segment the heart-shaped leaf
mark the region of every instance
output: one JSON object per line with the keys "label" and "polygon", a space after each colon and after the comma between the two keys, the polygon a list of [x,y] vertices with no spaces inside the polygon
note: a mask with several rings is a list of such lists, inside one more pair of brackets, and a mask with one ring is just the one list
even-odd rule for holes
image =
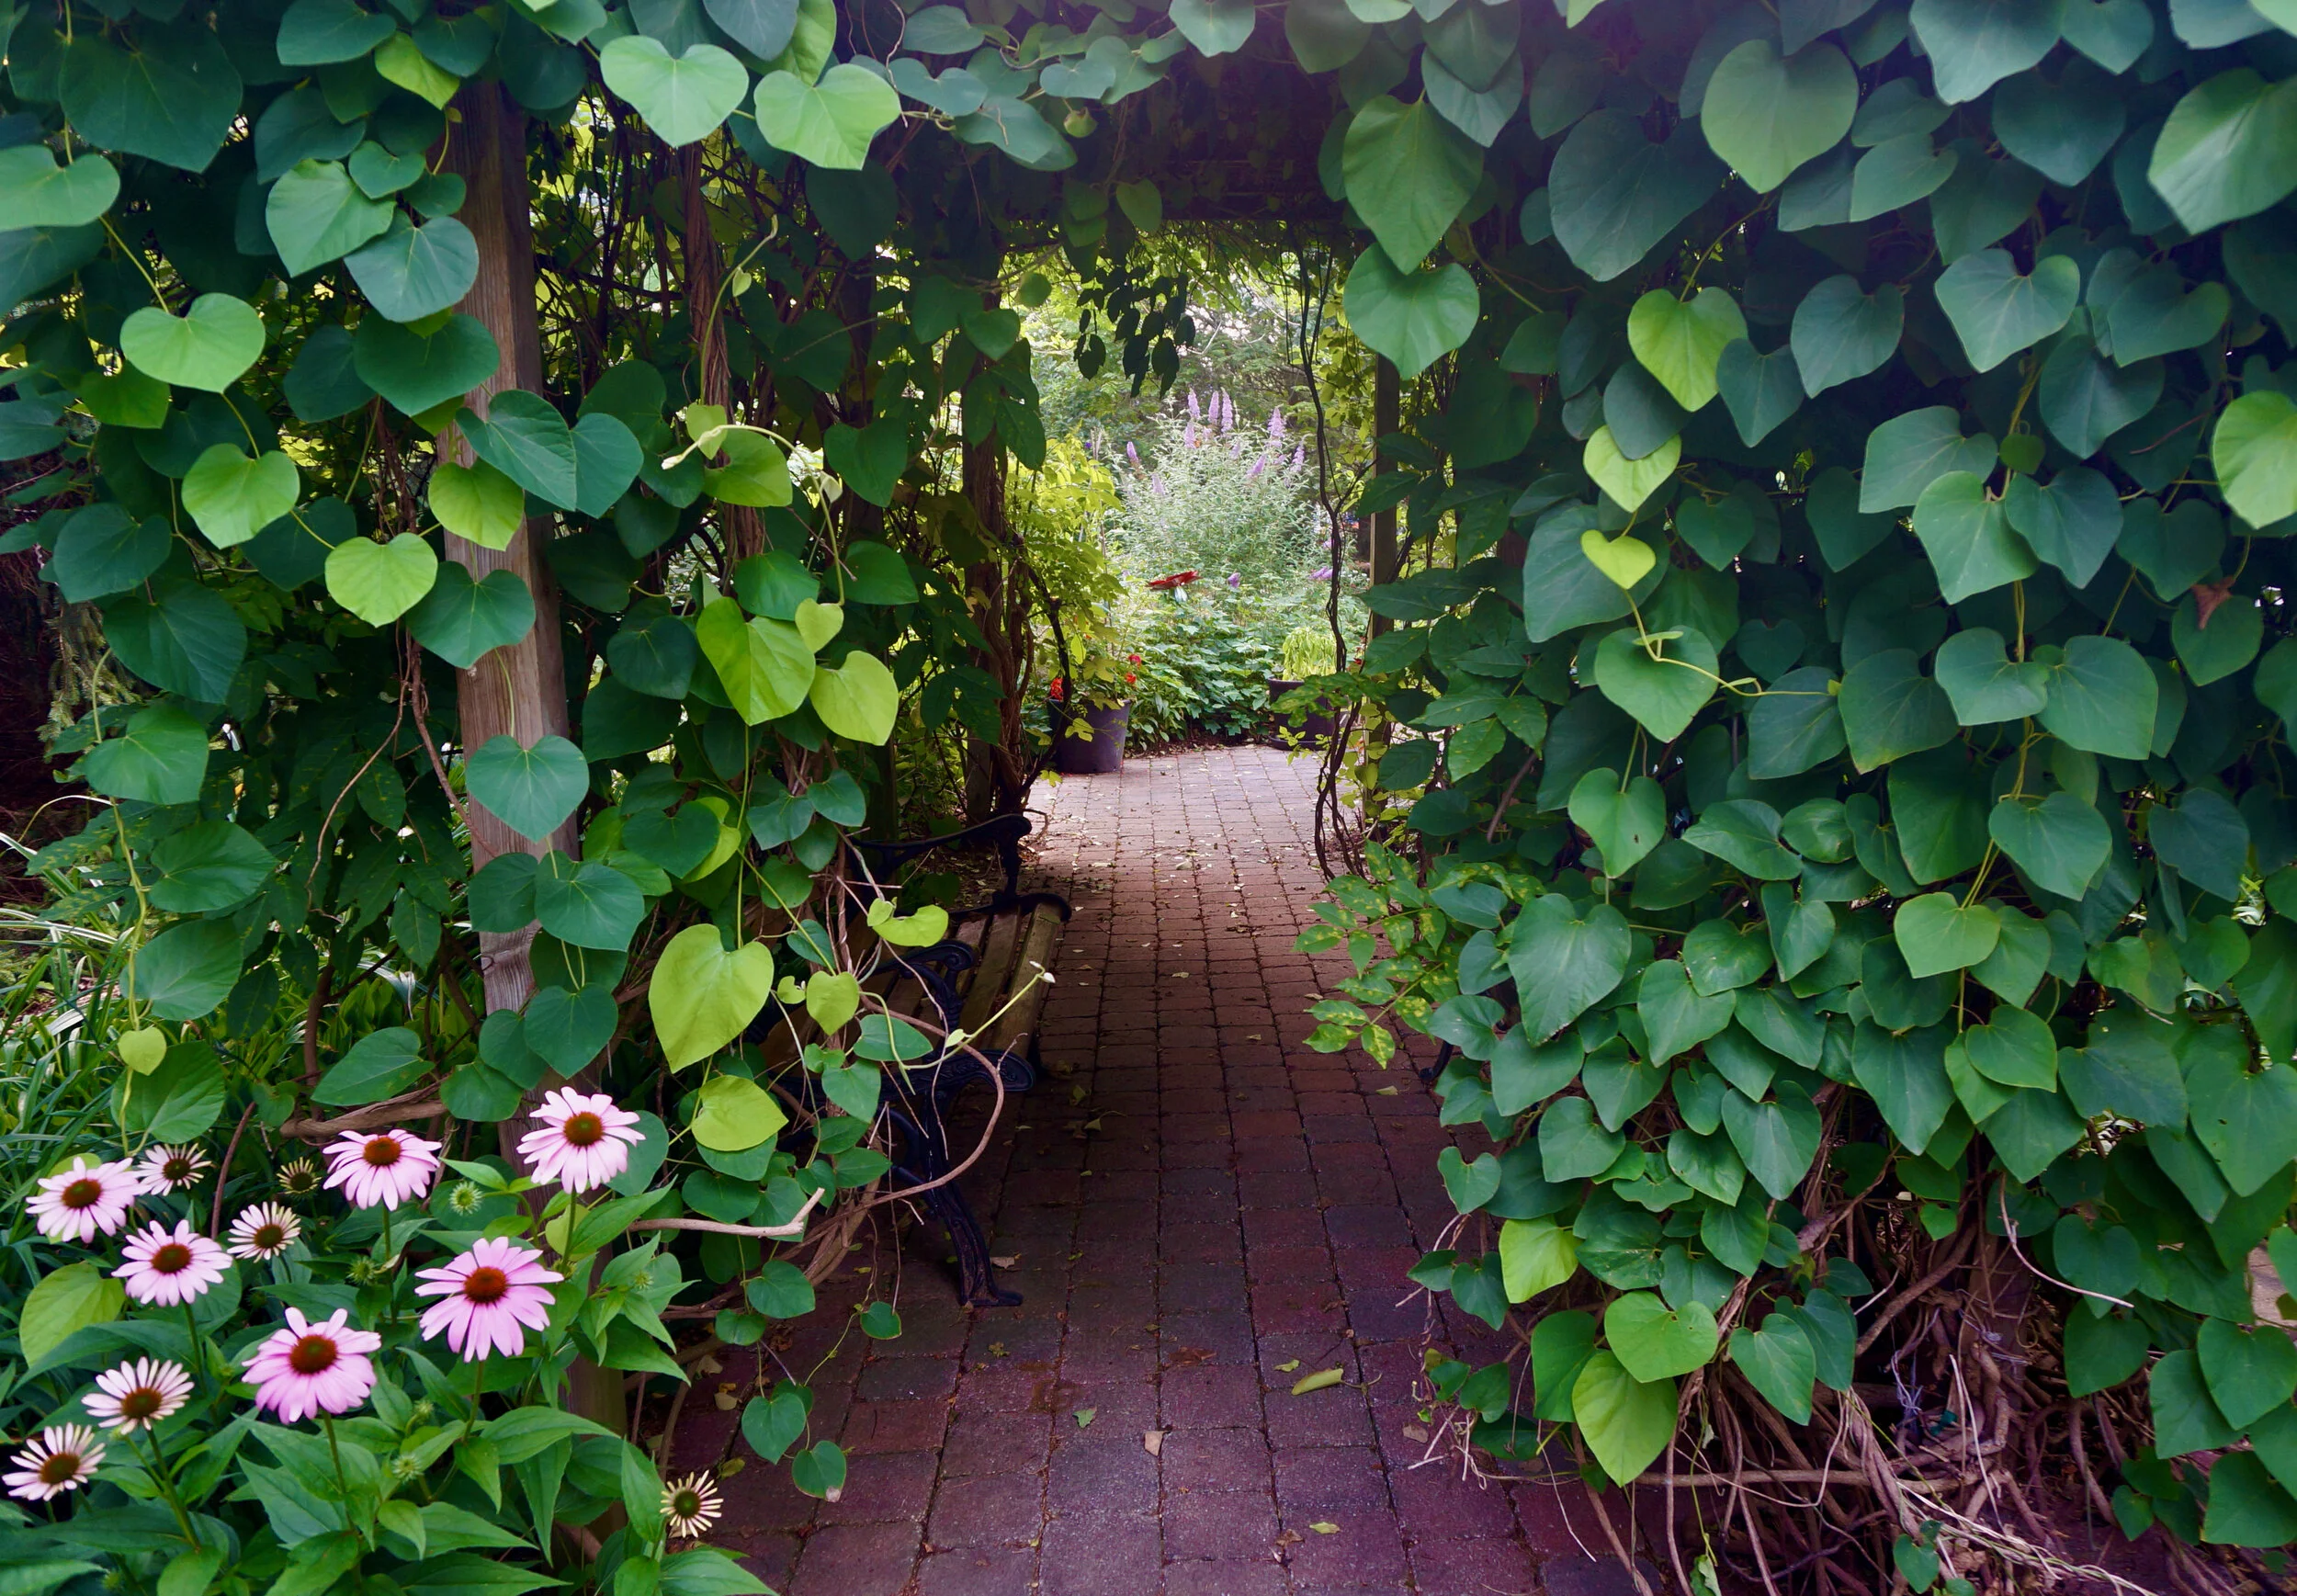
{"label": "heart-shaped leaf", "polygon": [[2096,809],[2069,792],[2059,791],[2042,799],[2007,798],[1989,808],[1987,822],[1991,839],[2041,889],[2072,900],[2083,897],[2111,853],[2111,830]]}
{"label": "heart-shaped leaf", "polygon": [[1364,103],[1348,125],[1341,161],[1348,198],[1399,274],[1416,272],[1468,200],[1483,173],[1482,151],[1443,119],[1424,98],[1407,106],[1383,94]]}
{"label": "heart-shaped leaf", "polygon": [[468,468],[448,460],[435,466],[427,488],[427,501],[434,515],[447,531],[480,547],[495,550],[506,549],[524,524],[525,495],[518,484],[482,460]]}
{"label": "heart-shaped leaf", "polygon": [[1503,1175],[1499,1157],[1488,1152],[1471,1162],[1463,1159],[1456,1149],[1445,1148],[1437,1159],[1439,1174],[1455,1208],[1464,1215],[1478,1210],[1497,1194]]}
{"label": "heart-shaped leaf", "polygon": [[2018,719],[2040,713],[2047,700],[2047,670],[2032,661],[2010,662],[2000,634],[1987,628],[1975,628],[1955,633],[1939,650],[1934,661],[1935,679],[1952,702],[1957,720],[1968,727]]}
{"label": "heart-shaped leaf", "polygon": [[1570,1387],[1570,1415],[1607,1477],[1621,1486],[1633,1481],[1665,1451],[1676,1425],[1678,1395],[1671,1378],[1650,1383],[1638,1382],[1612,1352],[1599,1349],[1587,1356]]}
{"label": "heart-shaped leaf", "polygon": [[2013,258],[2003,249],[1987,249],[1962,257],[1946,269],[1934,287],[1938,301],[1953,324],[1975,368],[1985,372],[2064,327],[2080,298],[2081,267],[2068,255],[2050,255],[2036,261],[2031,274],[2020,274]]}
{"label": "heart-shaped leaf", "polygon": [[533,842],[548,839],[575,810],[589,788],[589,770],[580,750],[567,739],[553,734],[541,737],[532,747],[524,747],[508,732],[498,734],[466,755],[465,775],[470,796],[518,834]]}
{"label": "heart-shaped leaf", "polygon": [[2277,389],[2264,388],[2244,393],[2231,402],[2219,417],[2211,447],[2218,481],[2227,505],[2252,526],[2264,526],[2297,514],[2297,402]]}
{"label": "heart-shaped leaf", "polygon": [[157,308],[140,309],[126,318],[119,334],[120,351],[130,364],[163,382],[218,394],[225,391],[261,357],[266,338],[265,324],[253,308],[233,296],[211,292],[199,297],[180,320]]}
{"label": "heart-shaped leaf", "polygon": [[814,85],[787,71],[772,71],[758,82],[753,101],[759,130],[768,142],[816,166],[843,170],[861,170],[875,135],[900,117],[899,98],[886,80],[847,61],[832,65]]}
{"label": "heart-shaped leaf", "polygon": [[6,217],[11,229],[78,227],[91,223],[109,210],[119,191],[118,170],[101,155],[85,152],[67,165],[59,168],[48,146],[33,141],[0,151],[0,214]]}
{"label": "heart-shaped leaf", "polygon": [[1351,329],[1369,347],[1388,358],[1407,379],[1420,373],[1440,357],[1460,347],[1475,329],[1481,301],[1474,280],[1458,263],[1449,263],[1432,271],[1399,272],[1380,246],[1368,247],[1351,270],[1343,293],[1343,310]]}
{"label": "heart-shaped leaf", "polygon": [[1609,425],[1599,427],[1584,445],[1582,463],[1588,474],[1612,502],[1631,514],[1674,473],[1680,458],[1680,438],[1671,437],[1641,458],[1628,460],[1621,451]]}
{"label": "heart-shaped leaf", "polygon": [[798,603],[792,621],[807,647],[817,653],[838,635],[843,627],[844,614],[841,605],[807,598]]}
{"label": "heart-shaped leaf", "polygon": [[1641,297],[1630,311],[1627,329],[1630,347],[1636,359],[1686,411],[1696,412],[1712,400],[1717,391],[1716,372],[1722,352],[1731,342],[1747,337],[1747,324],[1735,300],[1721,289],[1707,288],[1686,302],[1667,290],[1651,290]]}
{"label": "heart-shaped leaf", "polygon": [[850,972],[824,971],[815,971],[806,981],[804,1002],[807,1013],[825,1036],[833,1035],[851,1021],[859,1009],[861,992],[857,978]]}
{"label": "heart-shaped leaf", "polygon": [[618,1019],[611,988],[604,982],[594,982],[575,990],[549,986],[535,993],[525,1013],[524,1042],[556,1072],[569,1077],[594,1062],[612,1041]]}
{"label": "heart-shaped leaf", "polygon": [[701,803],[688,803],[673,813],[651,809],[629,816],[624,825],[625,844],[674,877],[692,877],[719,848],[724,828],[719,817]]}
{"label": "heart-shaped leaf", "polygon": [[1621,628],[1607,635],[1597,648],[1594,663],[1594,683],[1606,697],[1629,714],[1660,742],[1670,741],[1681,734],[1716,691],[1718,658],[1712,643],[1695,629],[1685,628],[1672,638],[1651,637],[1647,647],[1632,628]]}
{"label": "heart-shaped leaf", "polygon": [[1749,1172],[1771,1198],[1788,1199],[1809,1170],[1821,1139],[1821,1120],[1807,1096],[1790,1081],[1776,1081],[1772,1100],[1756,1104],[1734,1089],[1724,1092],[1720,1107],[1725,1129]]}
{"label": "heart-shaped leaf", "polygon": [[409,628],[419,641],[458,669],[469,669],[488,651],[519,641],[531,630],[537,615],[532,594],[515,572],[498,569],[474,583],[463,563],[450,560],[441,565],[432,589],[406,617]]}
{"label": "heart-shaped leaf", "polygon": [[479,261],[477,243],[464,224],[451,217],[442,217],[416,228],[397,218],[383,237],[348,255],[345,262],[364,294],[378,311],[393,322],[415,322],[459,303],[475,280]]}
{"label": "heart-shaped leaf", "polygon": [[1170,14],[1176,28],[1200,54],[1210,58],[1230,52],[1241,48],[1252,34],[1257,14],[1250,0],[1174,0]]}
{"label": "heart-shaped leaf", "polygon": [[302,160],[272,185],[266,209],[266,221],[272,242],[290,275],[297,276],[356,250],[387,231],[395,211],[388,202],[371,199],[360,191],[340,162]]}
{"label": "heart-shaped leaf", "polygon": [[270,524],[293,511],[300,494],[300,478],[293,461],[285,453],[272,449],[251,460],[236,444],[217,444],[204,450],[182,482],[183,504],[205,536],[220,549],[247,541]]}
{"label": "heart-shaped leaf", "polygon": [[2275,1324],[2242,1325],[2223,1319],[2204,1318],[2199,1330],[2196,1349],[2211,1396],[2229,1424],[2244,1429],[2274,1409],[2287,1404],[2297,1388],[2297,1347],[2284,1329]]}
{"label": "heart-shaped leaf", "polygon": [[1961,905],[1951,892],[1925,894],[1899,906],[1894,923],[1895,938],[1910,973],[1918,979],[1968,968],[1983,960],[1993,949],[2000,933],[1997,911],[1986,904]]}
{"label": "heart-shaped leaf", "polygon": [[1646,1055],[1652,1064],[1662,1064],[1720,1034],[1731,1021],[1736,1005],[1733,994],[1727,990],[1703,996],[1693,987],[1681,961],[1665,958],[1646,966],[1637,988],[1637,1012],[1643,1022],[1646,1036]]}
{"label": "heart-shaped leaf", "polygon": [[518,389],[492,395],[484,418],[467,409],[458,416],[458,424],[477,456],[526,491],[564,510],[576,508],[577,471],[572,433],[559,412],[540,396]]}
{"label": "heart-shaped leaf", "polygon": [[1696,1300],[1686,1302],[1680,1310],[1671,1310],[1654,1292],[1639,1291],[1624,1294],[1610,1304],[1603,1316],[1604,1339],[1630,1376],[1646,1384],[1689,1373],[1711,1361],[1719,1346],[1719,1335],[1713,1311]]}
{"label": "heart-shaped leaf", "polygon": [[1808,1423],[1817,1370],[1816,1355],[1801,1324],[1782,1312],[1769,1313],[1759,1331],[1743,1325],[1732,1331],[1728,1356],[1750,1383],[1790,1423]]}
{"label": "heart-shaped leaf", "polygon": [[698,1093],[692,1126],[696,1140],[704,1147],[717,1152],[740,1153],[762,1145],[777,1136],[786,1123],[786,1115],[772,1095],[753,1081],[735,1075],[719,1074],[706,1082]]}
{"label": "heart-shaped leaf", "polygon": [[1939,476],[1923,489],[1915,507],[1912,525],[1937,574],[1941,595],[1951,605],[2032,575],[2039,564],[2032,552],[2011,529],[2004,505],[1987,492],[1983,478],[1963,470]]}
{"label": "heart-shaped leaf", "polygon": [[2057,1085],[2056,1042],[2044,1021],[2024,1010],[2003,1005],[1997,1008],[1989,1024],[1967,1028],[1962,1039],[1969,1063],[1983,1076],[2004,1086],[2052,1091]]}
{"label": "heart-shaped leaf", "polygon": [[331,597],[370,625],[380,627],[396,620],[431,591],[439,561],[427,543],[412,533],[399,533],[387,543],[362,537],[350,538],[331,549],[324,565],[325,584]]}
{"label": "heart-shaped leaf", "polygon": [[1754,513],[1747,500],[1733,494],[1710,502],[1689,494],[1675,506],[1672,522],[1679,537],[1696,551],[1712,571],[1726,571],[1752,540],[1758,528]]}
{"label": "heart-shaped leaf", "polygon": [[750,942],[729,953],[715,924],[702,923],[685,928],[665,945],[648,989],[649,1010],[668,1066],[677,1070],[706,1057],[737,1038],[764,1006],[774,984],[773,951],[761,942]]}
{"label": "heart-shaped leaf", "polygon": [[673,148],[693,143],[714,132],[740,105],[750,85],[748,75],[736,57],[716,45],[696,42],[674,58],[659,40],[640,33],[613,39],[599,52],[600,73],[609,89],[639,110],[658,138]]}
{"label": "heart-shaped leaf", "polygon": [[823,664],[817,668],[808,698],[825,727],[837,735],[873,744],[883,744],[890,738],[900,706],[900,690],[891,671],[877,657],[858,651],[848,651],[843,665],[834,669]]}
{"label": "heart-shaped leaf", "polygon": [[1797,167],[1833,148],[1850,131],[1859,101],[1857,71],[1833,44],[1814,43],[1783,59],[1771,40],[1760,37],[1738,44],[1715,65],[1702,106],[1701,119],[1709,146],[1760,194],[1777,188]]}
{"label": "heart-shaped leaf", "polygon": [[1634,867],[1666,836],[1667,818],[1664,794],[1658,783],[1646,776],[1636,776],[1623,787],[1614,770],[1602,769],[1588,772],[1574,787],[1567,808],[1573,822],[1588,833],[1601,853],[1604,873],[1616,878]]}
{"label": "heart-shaped leaf", "polygon": [[1580,534],[1579,545],[1588,560],[1618,587],[1632,591],[1654,567],[1658,556],[1646,542],[1624,534],[1615,540],[1608,539],[1600,532],[1591,528]]}
{"label": "heart-shaped leaf", "polygon": [[1528,1220],[1511,1219],[1502,1224],[1499,1242],[1504,1288],[1511,1303],[1521,1303],[1569,1279],[1577,1270],[1578,1241],[1570,1230],[1546,1218]]}
{"label": "heart-shaped leaf", "polygon": [[1716,368],[1717,389],[1743,442],[1751,447],[1795,413],[1806,396],[1793,351],[1785,347],[1760,354],[1751,343],[1741,338],[1726,346]]}
{"label": "heart-shaped leaf", "polygon": [[2245,1197],[2258,1190],[2297,1157],[2297,1070],[2283,1060],[2263,1070],[2253,1069],[2246,1048],[2222,1046],[2189,1061],[2188,1089],[2192,1132],[2214,1160],[2235,1194]]}
{"label": "heart-shaped leaf", "polygon": [[761,617],[745,620],[735,599],[720,597],[707,606],[696,624],[696,640],[733,707],[746,723],[755,726],[788,714],[803,702],[815,683],[817,669],[814,654],[791,623]]}
{"label": "heart-shaped leaf", "polygon": [[1576,905],[1559,893],[1536,898],[1519,913],[1509,961],[1523,1002],[1522,1024],[1530,1040],[1544,1041],[1617,987],[1624,975],[1633,936],[1621,911],[1608,904]]}
{"label": "heart-shaped leaf", "polygon": [[1846,274],[1829,277],[1812,288],[1796,306],[1790,338],[1803,388],[1811,396],[1878,369],[1895,351],[1901,339],[1905,317],[1904,293],[1895,283],[1881,284],[1871,296],[1862,290],[1857,278]]}

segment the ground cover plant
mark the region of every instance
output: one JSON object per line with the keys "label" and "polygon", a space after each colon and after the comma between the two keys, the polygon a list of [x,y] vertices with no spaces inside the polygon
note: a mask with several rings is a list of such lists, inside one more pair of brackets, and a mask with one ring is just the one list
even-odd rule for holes
{"label": "ground cover plant", "polygon": [[[560,1580],[705,1595],[753,1583],[702,1548],[708,1484],[661,1479],[625,1387],[681,1382],[673,1324],[756,1345],[889,1194],[883,1093],[956,1046],[867,1008],[871,949],[939,935],[857,880],[841,837],[895,809],[896,723],[962,729],[982,802],[1019,805],[1031,595],[1016,579],[1005,465],[1047,455],[1011,251],[1059,247],[1081,279],[1073,361],[1169,384],[1190,326],[1187,281],[1133,255],[1160,227],[1293,217],[1354,254],[1341,301],[1352,332],[1414,387],[1360,515],[1405,511],[1405,566],[1360,672],[1380,785],[1412,807],[1337,889],[1330,937],[1362,965],[1320,1036],[1387,1052],[1399,1022],[1452,1042],[1443,1112],[1501,1145],[1443,1170],[1463,1222],[1415,1277],[1518,1339],[1509,1360],[1429,1371],[1474,1455],[1525,1468],[1557,1426],[1601,1478],[1669,1482],[1668,1577],[1843,1590],[1974,1580],[2050,1543],[2029,1493],[2055,1473],[2104,1519],[2172,1543],[2170,1579],[2215,1589],[2297,1535],[2297,1363],[2248,1295],[2257,1249],[2294,1272],[2297,844],[2280,768],[2297,657],[2280,599],[2297,497],[2290,36],[2277,8],[2201,0],[1499,4],[1456,0],[951,7],[758,1],[42,3],[6,13],[0,130],[0,440],[56,590],[102,628],[56,742],[91,821],[32,861],[58,892],[35,937],[48,997],[12,1024],[9,1431],[7,1558],[24,1588],[528,1590]],[[819,1495],[844,1482],[796,1371],[745,1395],[748,1445]],[[791,1056],[771,1027],[802,1009],[837,1043]],[[1783,1511],[1726,1488],[1818,1484],[1819,1506]]]}

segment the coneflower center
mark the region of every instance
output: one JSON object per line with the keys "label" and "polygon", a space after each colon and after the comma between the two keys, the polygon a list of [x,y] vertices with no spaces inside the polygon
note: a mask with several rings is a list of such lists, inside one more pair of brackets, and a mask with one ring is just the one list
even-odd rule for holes
{"label": "coneflower center", "polygon": [[65,1187],[62,1194],[62,1205],[69,1209],[79,1210],[95,1206],[101,1201],[105,1188],[100,1181],[90,1177],[74,1181]]}
{"label": "coneflower center", "polygon": [[289,1352],[288,1359],[289,1366],[295,1373],[308,1376],[322,1374],[333,1366],[338,1359],[338,1350],[333,1340],[327,1336],[312,1334],[300,1338]]}
{"label": "coneflower center", "polygon": [[119,1401],[119,1412],[123,1421],[146,1421],[155,1416],[164,1405],[164,1398],[158,1389],[149,1387],[140,1387],[127,1393]]}
{"label": "coneflower center", "polygon": [[75,1452],[60,1452],[51,1455],[40,1465],[39,1477],[42,1484],[51,1486],[62,1485],[77,1477],[81,1470],[82,1455]]}
{"label": "coneflower center", "polygon": [[599,1115],[589,1112],[580,1112],[568,1117],[561,1128],[561,1136],[569,1145],[579,1148],[585,1148],[598,1143],[605,1137],[605,1127]]}
{"label": "coneflower center", "polygon": [[672,1505],[672,1516],[682,1520],[695,1518],[702,1511],[702,1503],[698,1494],[690,1488],[679,1490],[673,1494]]}
{"label": "coneflower center", "polygon": [[398,1162],[402,1155],[402,1149],[396,1138],[389,1137],[376,1137],[368,1141],[362,1152],[362,1159],[368,1165],[378,1168],[388,1168]]}
{"label": "coneflower center", "polygon": [[277,1224],[266,1224],[256,1228],[252,1239],[255,1248],[262,1251],[273,1251],[283,1247],[286,1241],[284,1228]]}
{"label": "coneflower center", "polygon": [[193,1255],[190,1248],[179,1242],[170,1242],[155,1250],[150,1258],[150,1266],[156,1273],[170,1274],[181,1272],[187,1268],[193,1261]]}
{"label": "coneflower center", "polygon": [[173,1183],[179,1183],[189,1181],[195,1173],[194,1160],[190,1157],[179,1156],[166,1160],[162,1168],[163,1178]]}
{"label": "coneflower center", "polygon": [[480,1306],[491,1305],[502,1299],[507,1293],[509,1283],[506,1273],[499,1268],[482,1265],[472,1269],[464,1279],[462,1293],[468,1301]]}

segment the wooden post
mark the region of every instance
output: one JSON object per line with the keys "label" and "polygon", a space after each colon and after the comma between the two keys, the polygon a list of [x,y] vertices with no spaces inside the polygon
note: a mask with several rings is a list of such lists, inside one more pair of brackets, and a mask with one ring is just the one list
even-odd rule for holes
{"label": "wooden post", "polygon": [[[487,326],[502,355],[495,373],[469,394],[469,405],[482,416],[493,394],[514,388],[537,392],[543,388],[524,117],[497,84],[472,84],[457,97],[462,122],[450,136],[447,166],[464,177],[469,189],[459,216],[477,242],[478,275],[459,308]],[[533,594],[537,619],[526,639],[492,651],[457,676],[460,744],[468,751],[505,731],[529,748],[546,735],[571,736],[558,593],[541,549],[553,524],[547,515],[528,520],[504,550],[492,550],[448,534],[447,550],[479,581],[496,569],[511,571]],[[485,1010],[523,1009],[535,991],[530,953],[535,926],[515,933],[480,934]],[[547,839],[521,837],[473,798],[468,802],[473,872],[502,854],[576,850],[579,831],[572,816]],[[620,1373],[578,1360],[570,1371],[570,1407],[620,1434],[627,1421]],[[512,1155],[540,1087],[498,1132],[505,1157]],[[449,433],[452,457],[466,466],[474,458],[466,438]]]}

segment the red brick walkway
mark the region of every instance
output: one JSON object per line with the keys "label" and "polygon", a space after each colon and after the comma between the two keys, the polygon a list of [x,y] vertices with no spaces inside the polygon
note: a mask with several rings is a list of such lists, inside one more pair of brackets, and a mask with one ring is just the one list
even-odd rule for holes
{"label": "red brick walkway", "polygon": [[[1304,1010],[1338,966],[1292,950],[1321,885],[1310,842],[1312,766],[1251,747],[1168,754],[1039,791],[1047,813],[1036,875],[1075,899],[1045,1026],[1046,1080],[1008,1109],[1008,1127],[966,1180],[1022,1306],[967,1313],[955,1306],[934,1231],[885,1246],[777,1355],[817,1390],[813,1436],[838,1438],[852,1456],[849,1483],[836,1504],[800,1497],[777,1467],[736,1475],[719,1536],[786,1596],[1293,1596],[1366,1589],[1447,1596],[1601,1596],[1633,1588],[1616,1564],[1590,1558],[1601,1532],[1550,1487],[1482,1488],[1425,1455],[1412,1387],[1426,1337],[1479,1364],[1498,1354],[1482,1326],[1433,1319],[1404,1273],[1453,1215],[1433,1167],[1447,1136],[1412,1071],[1307,1050]],[[709,1396],[732,1402],[756,1372],[746,1352],[700,1379],[677,1443],[679,1467],[750,1455]],[[903,1337],[874,1344],[836,1322],[857,1291],[898,1270]],[[1295,1398],[1299,1375],[1330,1367],[1347,1383]]]}

